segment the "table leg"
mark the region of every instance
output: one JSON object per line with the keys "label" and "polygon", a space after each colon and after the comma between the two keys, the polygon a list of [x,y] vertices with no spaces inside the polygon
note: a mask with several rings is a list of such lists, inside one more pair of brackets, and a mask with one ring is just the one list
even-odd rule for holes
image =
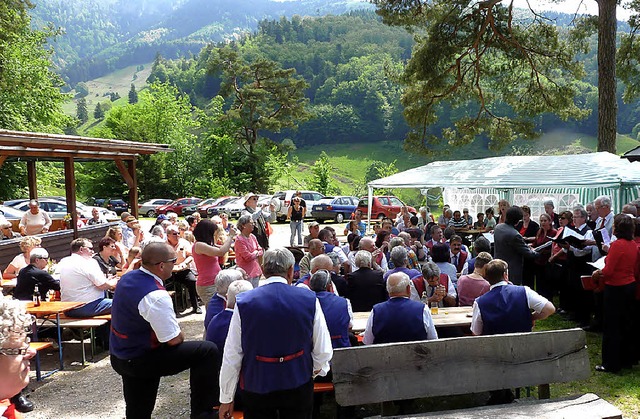
{"label": "table leg", "polygon": [[60,370],[64,370],[63,359],[63,346],[61,336],[60,314],[58,311],[56,314],[56,322],[57,332],[59,347],[59,354]]}

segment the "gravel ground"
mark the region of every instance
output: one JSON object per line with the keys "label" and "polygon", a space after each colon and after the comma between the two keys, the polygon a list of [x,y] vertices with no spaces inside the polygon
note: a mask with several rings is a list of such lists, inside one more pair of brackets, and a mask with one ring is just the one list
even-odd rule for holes
{"label": "gravel ground", "polygon": [[[122,393],[122,383],[120,377],[111,367],[108,354],[104,352],[99,353],[94,360],[83,367],[80,362],[82,358],[79,341],[63,342],[65,370],[57,372],[38,384],[35,378],[35,367],[32,362],[32,379],[26,394],[37,405],[33,412],[25,414],[25,418],[101,418],[123,418],[125,414],[125,405]],[[154,418],[170,418],[189,417],[189,379],[188,370],[177,375],[162,378],[154,412]],[[179,322],[187,340],[202,340],[204,315],[189,314],[179,318]],[[288,224],[274,224],[274,233],[270,240],[272,246],[288,246],[290,229]],[[42,371],[46,372],[58,367],[58,352],[48,349],[41,355]],[[148,229],[152,222],[143,219],[143,228]],[[90,357],[88,343],[86,357]]]}

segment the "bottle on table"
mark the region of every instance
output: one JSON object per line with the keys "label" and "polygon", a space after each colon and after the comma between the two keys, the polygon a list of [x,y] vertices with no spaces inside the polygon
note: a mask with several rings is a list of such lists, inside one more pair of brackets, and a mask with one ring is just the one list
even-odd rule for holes
{"label": "bottle on table", "polygon": [[421,302],[426,305],[428,304],[428,299],[426,291],[423,291],[421,297]]}
{"label": "bottle on table", "polygon": [[38,287],[37,284],[34,288],[33,298],[34,306],[38,307],[39,306],[41,305],[41,295]]}

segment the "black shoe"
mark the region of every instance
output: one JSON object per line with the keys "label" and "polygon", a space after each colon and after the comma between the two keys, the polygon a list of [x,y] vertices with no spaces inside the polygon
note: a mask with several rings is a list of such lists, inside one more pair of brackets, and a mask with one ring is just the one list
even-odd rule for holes
{"label": "black shoe", "polygon": [[15,408],[18,412],[24,413],[31,412],[34,408],[34,403],[29,400],[21,393],[9,399],[11,403],[14,404]]}
{"label": "black shoe", "polygon": [[196,307],[195,309],[194,307],[191,313],[192,314],[202,314],[203,312],[201,308],[200,307]]}

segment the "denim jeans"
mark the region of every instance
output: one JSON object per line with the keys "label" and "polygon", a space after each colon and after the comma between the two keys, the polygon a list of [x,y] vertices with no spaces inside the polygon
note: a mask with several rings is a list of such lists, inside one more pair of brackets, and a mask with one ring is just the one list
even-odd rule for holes
{"label": "denim jeans", "polygon": [[291,234],[290,239],[290,246],[294,246],[294,238],[297,232],[298,240],[298,246],[301,246],[303,242],[302,239],[302,221],[295,221],[291,220],[290,223]]}

